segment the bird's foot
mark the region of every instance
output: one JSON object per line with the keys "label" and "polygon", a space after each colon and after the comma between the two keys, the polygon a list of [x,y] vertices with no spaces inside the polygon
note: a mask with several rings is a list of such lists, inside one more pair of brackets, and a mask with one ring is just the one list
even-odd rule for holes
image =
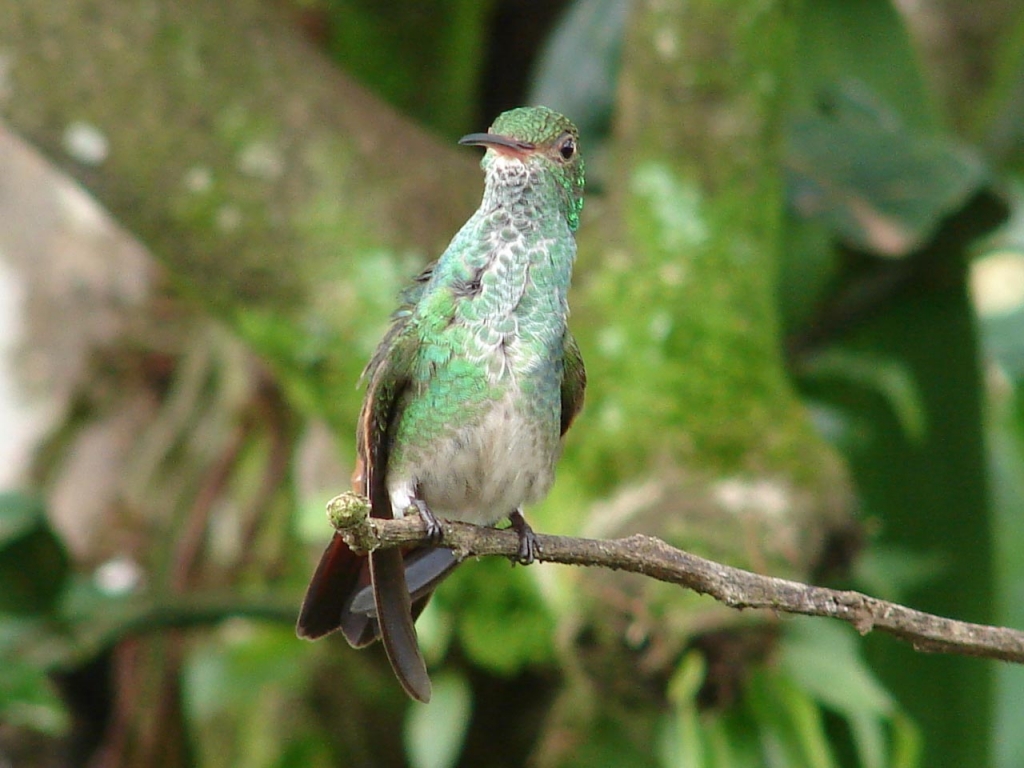
{"label": "bird's foot", "polygon": [[437,518],[422,499],[413,498],[412,502],[418,513],[426,528],[426,534],[430,544],[435,546],[440,543],[443,537],[443,529]]}
{"label": "bird's foot", "polygon": [[519,548],[516,557],[516,561],[523,565],[528,565],[534,562],[536,554],[540,551],[540,546],[536,536],[530,525],[526,521],[521,509],[516,509],[509,516],[512,529],[519,535]]}

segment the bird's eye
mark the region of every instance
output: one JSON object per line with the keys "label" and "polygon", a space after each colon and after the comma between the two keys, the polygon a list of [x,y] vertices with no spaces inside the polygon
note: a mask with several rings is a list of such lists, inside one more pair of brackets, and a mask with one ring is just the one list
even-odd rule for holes
{"label": "bird's eye", "polygon": [[572,136],[567,136],[561,143],[558,148],[559,153],[563,160],[566,161],[570,160],[574,156],[576,149],[576,143]]}

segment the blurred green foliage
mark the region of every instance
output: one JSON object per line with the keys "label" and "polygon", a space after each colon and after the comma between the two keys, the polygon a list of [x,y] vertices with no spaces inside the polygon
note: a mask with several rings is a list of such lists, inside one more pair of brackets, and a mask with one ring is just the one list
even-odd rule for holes
{"label": "blurred green foliage", "polygon": [[53,610],[68,581],[70,564],[64,546],[50,525],[42,501],[16,492],[0,493],[0,582],[3,586],[0,596],[0,614],[28,615],[49,613]]}
{"label": "blurred green foliage", "polygon": [[[902,17],[885,0],[819,0],[802,4],[786,141],[790,207],[778,295],[791,371],[820,430],[843,453],[852,471],[868,541],[851,578],[855,587],[954,618],[1024,626],[1024,521],[1024,309],[977,317],[967,297],[971,257],[1000,253],[1024,262],[1023,124],[1012,120],[1024,98],[1024,14],[1006,31],[992,92],[972,97],[979,116],[968,138],[950,132],[927,85]],[[579,676],[576,660],[561,658],[554,615],[575,599],[561,585],[490,560],[456,575],[425,612],[419,627],[429,660],[446,660],[431,705],[407,710],[404,723],[378,721],[399,711],[401,699],[379,689],[379,660],[330,680],[315,679],[323,661],[284,628],[246,619],[221,620],[239,611],[194,609],[161,625],[212,624],[185,652],[182,701],[200,765],[275,766],[330,765],[379,753],[421,768],[467,765],[485,687],[507,692],[523,674]],[[656,709],[655,730],[633,730],[627,717],[600,719],[564,765],[701,766],[1012,768],[1024,761],[1024,671],[983,661],[920,655],[886,637],[861,640],[845,627],[801,619],[783,622],[778,646],[725,707],[708,709],[702,698],[709,662],[696,649],[684,653]],[[82,661],[75,641],[98,634],[113,642],[141,631],[137,614],[114,615],[110,600],[75,601],[71,565],[38,500],[6,493],[0,499],[0,713],[4,724],[50,734],[68,731],[70,719],[48,674]],[[429,6],[409,0],[391,7],[357,0],[324,0],[328,50],[370,88],[429,127],[450,134],[466,129],[474,116],[491,4],[454,0]],[[534,74],[535,93],[598,132],[612,124],[626,3],[621,0],[576,0],[551,38]],[[408,258],[369,253],[355,279],[366,302],[351,310],[384,316]],[[340,736],[316,716],[318,703],[342,701],[351,719]],[[359,398],[347,390],[326,417],[337,423]],[[645,179],[664,206],[686,206],[685,196],[665,198],[655,173]],[[368,355],[380,326],[372,324],[352,346]],[[239,318],[274,337],[274,318],[243,315]],[[323,339],[312,321],[306,338],[312,366]],[[580,506],[575,490],[558,488],[550,504]],[[351,733],[364,725],[372,735],[388,743],[363,743]],[[52,653],[25,653],[36,637]],[[607,168],[597,156],[595,174],[607,184]],[[1011,223],[994,237],[990,233],[1008,212]]]}
{"label": "blurred green foliage", "polygon": [[382,97],[440,133],[448,135],[469,132],[475,115],[476,95],[483,67],[488,18],[493,10],[493,2],[476,0],[440,0],[427,4],[414,0],[397,0],[384,4],[370,0],[320,0],[319,5],[326,11],[328,48],[339,64]]}

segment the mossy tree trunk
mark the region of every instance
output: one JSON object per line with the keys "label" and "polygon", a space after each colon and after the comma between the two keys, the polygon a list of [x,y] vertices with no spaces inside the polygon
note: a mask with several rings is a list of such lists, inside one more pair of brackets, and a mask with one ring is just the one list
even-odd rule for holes
{"label": "mossy tree trunk", "polygon": [[[28,3],[0,1],[0,50],[4,54],[2,118],[85,186],[162,261],[177,283],[224,319],[282,372],[294,398],[346,430],[356,394],[351,384],[372,347],[372,337],[361,338],[367,304],[380,304],[382,321],[400,284],[439,249],[472,209],[478,184],[473,157],[435,140],[347,78],[296,33],[296,23],[271,4],[257,0],[230,2],[156,2],[144,11],[132,4],[53,0]],[[358,337],[364,346],[352,351],[351,339]]]}
{"label": "mossy tree trunk", "polygon": [[[590,374],[587,409],[571,437],[561,472],[570,489],[591,488],[602,501],[586,519],[572,524],[598,536],[651,531],[682,547],[758,571],[806,579],[819,565],[829,538],[849,513],[850,489],[841,463],[815,432],[786,375],[778,314],[777,279],[784,222],[781,133],[799,2],[727,3],[706,0],[686,3],[641,2],[636,5],[624,46],[609,200],[585,212],[573,318]],[[740,625],[773,624],[773,618],[737,614],[646,580],[615,574],[589,572],[574,575],[592,601],[567,610],[565,658],[588,670],[580,686],[565,696],[543,757],[547,764],[603,764],[600,754],[632,737],[642,753],[681,655],[697,635]],[[564,734],[591,728],[607,735],[583,749]],[[765,653],[763,641],[748,644],[751,658]]]}

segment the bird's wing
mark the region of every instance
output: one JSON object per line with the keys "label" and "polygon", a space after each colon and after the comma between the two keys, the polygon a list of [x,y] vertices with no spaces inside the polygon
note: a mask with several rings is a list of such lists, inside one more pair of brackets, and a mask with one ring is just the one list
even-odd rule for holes
{"label": "bird's wing", "polygon": [[582,357],[578,345],[567,328],[563,338],[563,373],[561,387],[561,411],[560,434],[564,436],[583,406],[586,383],[586,373]]}
{"label": "bird's wing", "polygon": [[[365,373],[368,385],[357,429],[357,451],[362,470],[363,491],[370,500],[371,516],[386,518],[394,517],[387,486],[387,469],[391,444],[403,397],[410,385],[417,347],[412,308],[405,306],[396,313],[391,327],[372,358]],[[375,550],[369,554],[370,574],[381,637],[391,665],[398,679],[410,696],[424,702],[430,699],[431,684],[418,645],[409,590],[406,582],[403,555],[399,548]]]}
{"label": "bird's wing", "polygon": [[[323,555],[308,588],[298,621],[297,634],[313,640],[340,628],[351,645],[361,647],[381,636],[395,675],[410,695],[422,701],[429,700],[431,687],[416,638],[414,621],[425,605],[434,587],[459,562],[449,550],[414,550],[405,554],[399,549],[380,550],[365,557],[354,554],[336,533]],[[357,427],[357,458],[352,480],[355,491],[369,498],[372,516],[391,517],[393,513],[387,488],[387,471],[391,442],[405,394],[409,387],[418,349],[414,315],[433,275],[436,262],[427,266],[401,294],[401,301],[388,330],[361,375],[368,385]],[[372,588],[373,606],[368,608],[367,594]]]}

